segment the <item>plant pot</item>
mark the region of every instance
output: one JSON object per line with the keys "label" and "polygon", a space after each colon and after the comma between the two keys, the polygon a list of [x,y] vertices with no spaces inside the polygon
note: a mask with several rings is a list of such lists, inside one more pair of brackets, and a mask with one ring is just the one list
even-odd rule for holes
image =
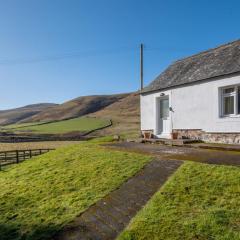
{"label": "plant pot", "polygon": [[177,132],[173,132],[172,134],[171,132],[171,138],[174,140],[178,139],[178,133]]}
{"label": "plant pot", "polygon": [[150,132],[144,132],[143,136],[144,134],[144,139],[151,139],[152,135],[152,133]]}

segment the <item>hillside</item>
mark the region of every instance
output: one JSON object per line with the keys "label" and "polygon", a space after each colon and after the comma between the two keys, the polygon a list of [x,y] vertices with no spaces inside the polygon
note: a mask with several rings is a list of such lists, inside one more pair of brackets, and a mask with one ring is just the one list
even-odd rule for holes
{"label": "hillside", "polygon": [[56,104],[48,103],[41,103],[39,104],[35,104],[29,105],[22,107],[8,110],[4,110],[0,111],[0,125],[5,125],[12,124],[17,122],[22,121],[26,119],[47,109],[52,109],[52,107],[56,106]]}
{"label": "hillside", "polygon": [[129,137],[134,136],[138,136],[140,129],[140,103],[139,94],[137,93],[133,93],[120,100],[101,110],[89,115],[90,116],[99,118],[104,119],[104,118],[111,119],[113,122],[113,126],[97,132],[93,133],[94,134],[101,135],[116,134],[125,135]]}
{"label": "hillside", "polygon": [[87,114],[95,112],[104,108],[112,104],[129,95],[130,94],[117,94],[115,95],[106,95],[86,96],[80,97],[64,103],[56,106],[50,109],[47,109],[35,115],[33,115],[19,122],[32,122],[47,121],[62,120],[66,119],[79,117]]}
{"label": "hillside", "polygon": [[[47,108],[42,108],[42,104],[36,105],[30,105],[25,107],[2,112],[5,112],[5,120],[3,117],[1,121],[5,124],[11,124],[5,129],[19,128],[19,132],[25,130],[29,133],[33,133],[33,131],[40,132],[43,127],[45,133],[45,127],[49,132],[56,131],[56,126],[63,129],[62,122],[41,125],[39,126],[32,126],[39,123],[55,121],[55,120],[60,121],[68,119],[72,119],[78,122],[78,117],[94,117],[95,121],[102,121],[107,120],[106,123],[111,119],[114,124],[110,127],[99,131],[95,131],[92,135],[102,136],[103,135],[112,135],[117,134],[129,137],[138,137],[140,125],[140,116],[139,97],[138,93],[133,93],[129,94],[105,95],[80,97],[58,105],[51,105]],[[71,128],[70,131],[78,131],[72,126],[68,126],[67,129]],[[82,130],[83,125],[80,127],[78,123],[77,128]],[[55,128],[53,129],[49,129],[50,126]],[[37,111],[29,111],[34,109]],[[1,117],[1,111],[0,116]]]}

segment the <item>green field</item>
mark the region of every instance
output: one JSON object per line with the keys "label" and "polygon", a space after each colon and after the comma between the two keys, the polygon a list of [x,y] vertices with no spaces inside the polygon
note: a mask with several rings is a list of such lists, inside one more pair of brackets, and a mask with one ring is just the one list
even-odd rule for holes
{"label": "green field", "polygon": [[2,129],[7,130],[17,129],[25,127],[35,126],[41,124],[46,123],[44,122],[38,122],[36,123],[20,123],[12,124],[5,126],[2,127]]}
{"label": "green field", "polygon": [[8,126],[8,128],[16,132],[29,132],[33,133],[52,134],[63,134],[65,133],[78,131],[81,132],[86,132],[90,131],[106,126],[110,124],[110,121],[108,120],[101,119],[97,118],[83,117],[78,117],[80,118],[76,118],[68,120],[59,121],[57,122],[47,123],[39,125],[39,123],[35,125],[31,124],[27,124],[26,126],[22,125],[12,125]]}
{"label": "green field", "polygon": [[169,181],[164,186],[148,203],[137,215],[131,222],[127,229],[121,235],[117,240],[163,240],[191,240],[195,239],[202,240],[240,240],[240,172],[238,167],[217,166],[198,163],[185,163]]}
{"label": "green field", "polygon": [[74,141],[45,141],[40,142],[25,142],[7,143],[0,143],[0,152],[3,151],[9,151],[20,150],[39,149],[54,149],[70,145],[76,144],[78,142]]}
{"label": "green field", "polygon": [[77,145],[60,148],[57,150],[24,162],[18,165],[13,165],[3,171],[0,172],[0,240],[13,240],[22,239],[31,240],[48,239],[65,224],[72,220],[91,205],[118,187],[131,176],[141,169],[151,158],[134,153],[128,153],[110,150],[106,150],[92,141],[91,143],[78,143]]}

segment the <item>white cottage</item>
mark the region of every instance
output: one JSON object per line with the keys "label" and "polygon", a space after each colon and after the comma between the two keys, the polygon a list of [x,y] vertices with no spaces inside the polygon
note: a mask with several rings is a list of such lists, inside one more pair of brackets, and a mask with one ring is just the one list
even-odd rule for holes
{"label": "white cottage", "polygon": [[175,62],[171,65],[150,84],[141,91],[141,128],[142,132],[151,132],[153,137],[158,138],[183,138],[198,139],[209,142],[236,143],[240,144],[240,40],[203,52],[183,59]]}

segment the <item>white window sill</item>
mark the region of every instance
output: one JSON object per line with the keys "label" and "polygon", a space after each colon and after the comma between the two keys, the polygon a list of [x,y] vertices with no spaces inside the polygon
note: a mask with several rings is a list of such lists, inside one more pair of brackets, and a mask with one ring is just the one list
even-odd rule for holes
{"label": "white window sill", "polygon": [[236,115],[228,115],[220,116],[220,119],[229,119],[240,118],[240,114]]}

